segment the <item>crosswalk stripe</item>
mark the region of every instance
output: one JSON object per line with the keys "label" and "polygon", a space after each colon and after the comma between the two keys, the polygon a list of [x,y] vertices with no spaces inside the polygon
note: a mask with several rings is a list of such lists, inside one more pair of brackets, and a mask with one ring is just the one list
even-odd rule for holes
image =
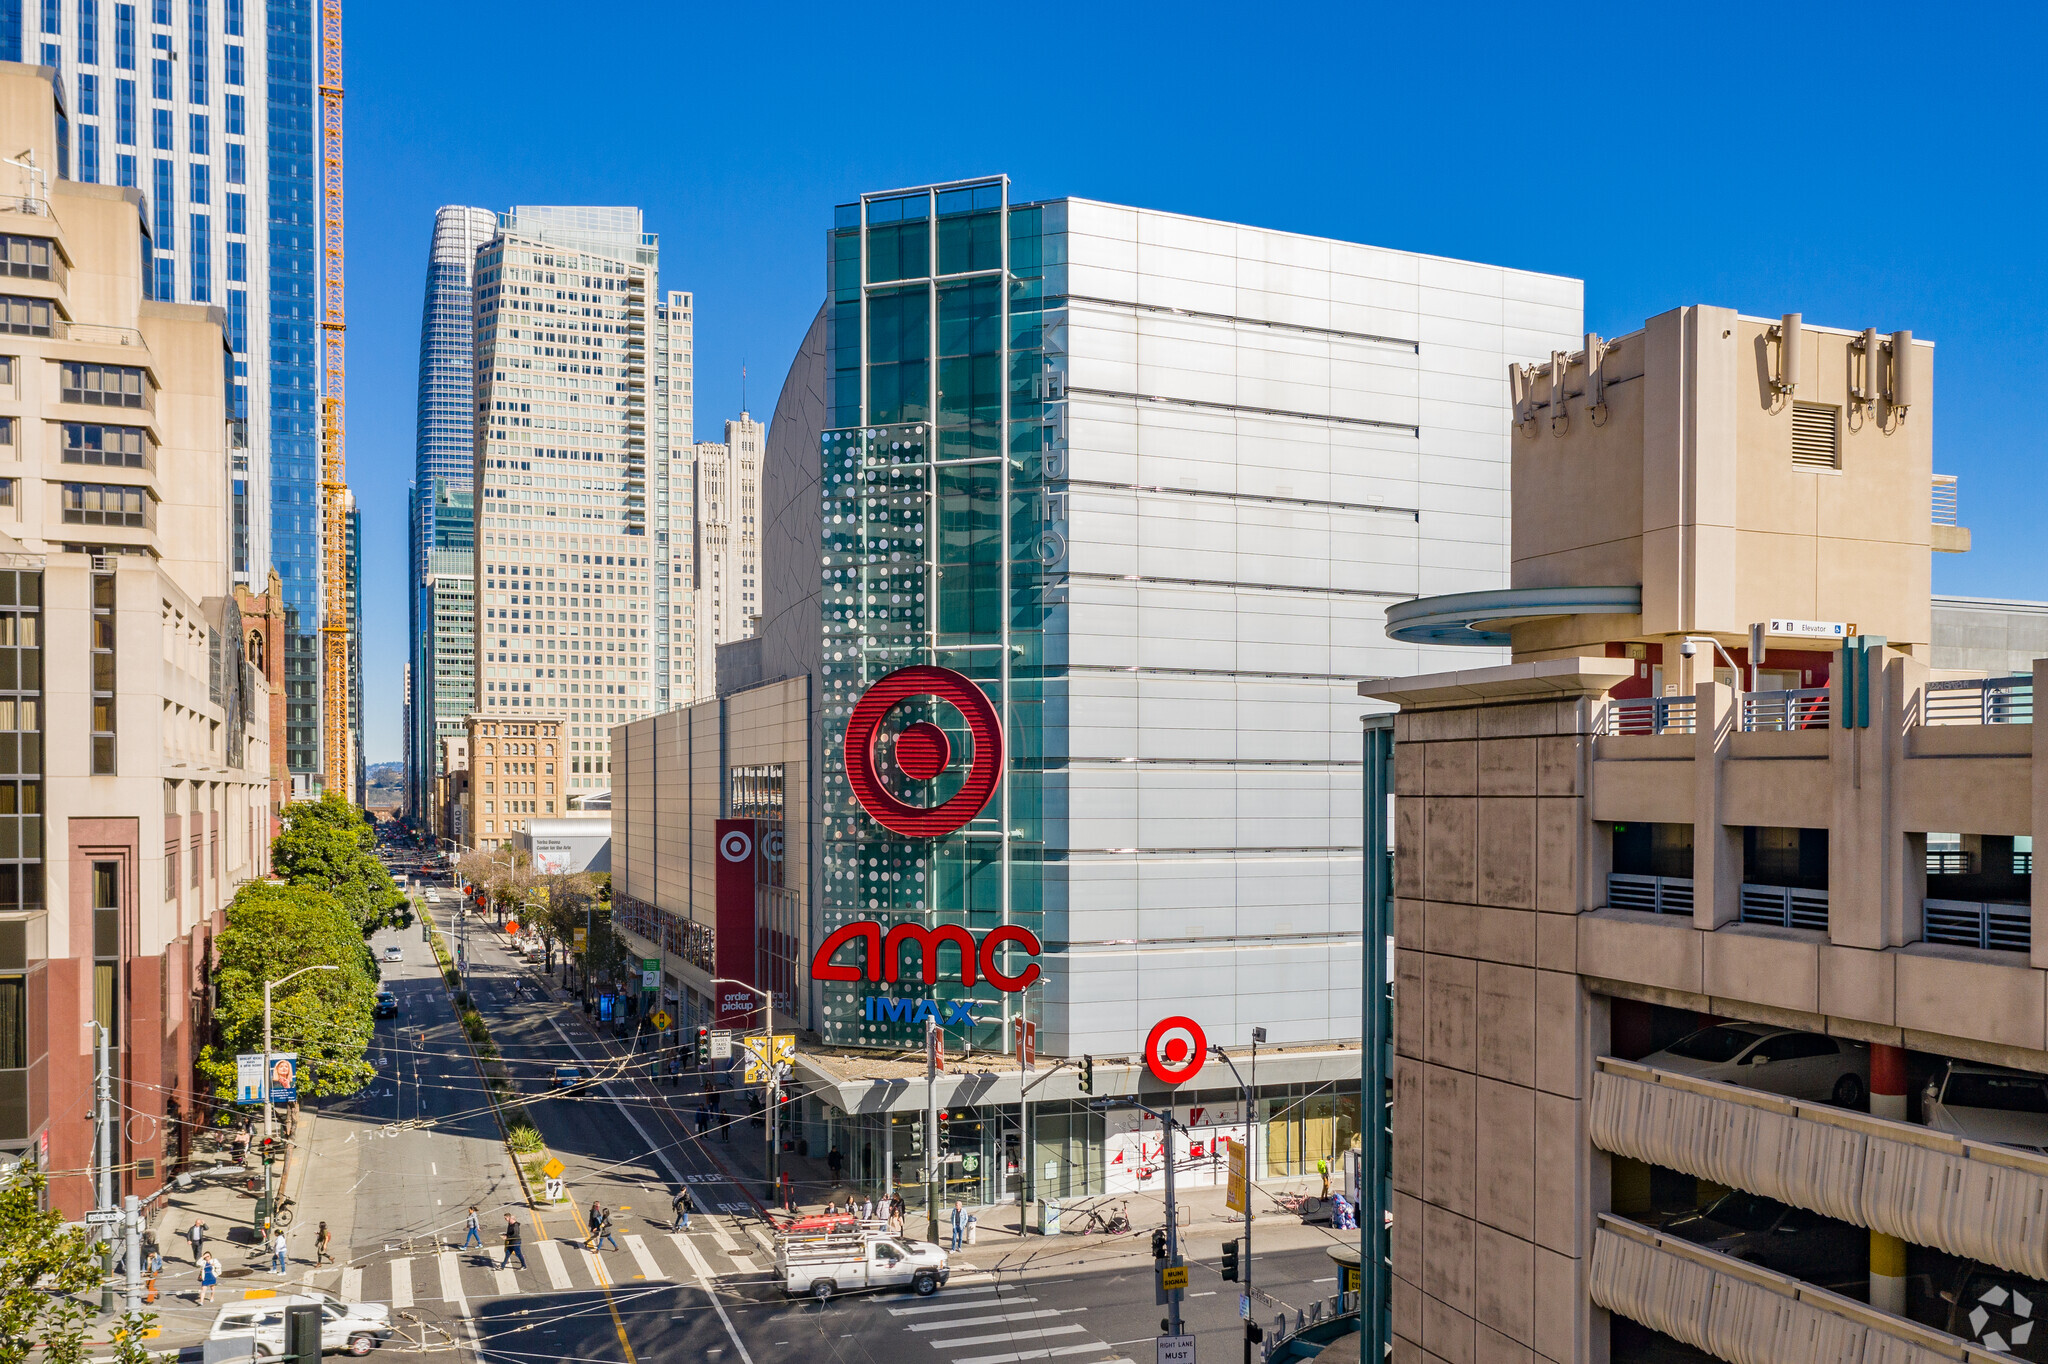
{"label": "crosswalk stripe", "polygon": [[[1090,1342],[1084,1344],[957,1359],[952,1364],[1016,1364],[1023,1361],[1090,1353],[1112,1348],[1101,1342]],[[1105,1364],[1129,1364],[1129,1361],[1115,1360]]]}
{"label": "crosswalk stripe", "polygon": [[665,1279],[669,1277],[661,1268],[651,1255],[643,1238],[635,1234],[628,1234],[624,1239],[625,1246],[632,1255],[644,1277],[650,1280]]}
{"label": "crosswalk stripe", "polygon": [[571,1288],[572,1281],[563,1263],[559,1248],[553,1240],[542,1239],[537,1244],[539,1256],[548,1275],[551,1288],[558,1291]]}
{"label": "crosswalk stripe", "polygon": [[350,1266],[342,1271],[340,1279],[339,1295],[344,1301],[362,1301],[362,1288],[363,1272],[360,1267]]}
{"label": "crosswalk stripe", "polygon": [[961,1327],[998,1324],[1006,1322],[1058,1317],[1073,1309],[1040,1309],[1031,1311],[971,1318],[964,1320],[929,1322],[913,1324],[904,1328],[911,1332],[923,1332],[949,1330]]}
{"label": "crosswalk stripe", "polygon": [[442,1296],[442,1300],[459,1304],[461,1315],[468,1315],[467,1302],[461,1286],[458,1258],[455,1252],[443,1250],[438,1257]]}
{"label": "crosswalk stripe", "polygon": [[608,1286],[610,1281],[606,1276],[601,1261],[595,1252],[583,1246],[578,1246],[577,1250],[582,1257],[586,1269],[594,1285]]}
{"label": "crosswalk stripe", "polygon": [[736,1268],[742,1272],[750,1273],[756,1271],[757,1267],[750,1257],[742,1254],[734,1253],[731,1258]]}
{"label": "crosswalk stripe", "polygon": [[499,1296],[512,1296],[518,1294],[519,1286],[513,1270],[506,1267],[494,1270],[496,1290]]}
{"label": "crosswalk stripe", "polygon": [[[892,1316],[920,1315],[947,1311],[966,1310],[983,1310],[993,1305],[988,1303],[970,1303],[949,1302],[940,1304],[887,1309]],[[956,1298],[974,1294],[998,1292],[1000,1285],[991,1284],[986,1286],[964,1289],[951,1289],[949,1297]],[[1034,1298],[1005,1299],[1004,1303],[1036,1301],[1035,1297]]]}
{"label": "crosswalk stripe", "polygon": [[[905,1316],[924,1315],[948,1312],[987,1310],[995,1306],[1008,1306],[1032,1303],[1038,1301],[1035,1296],[1002,1298],[1000,1303],[951,1301],[937,1304],[888,1309],[892,1316]],[[963,1290],[959,1296],[969,1293],[987,1293],[999,1291],[995,1284],[984,1287]]]}
{"label": "crosswalk stripe", "polygon": [[684,1257],[693,1273],[703,1280],[711,1279],[713,1274],[708,1263],[687,1236],[674,1232],[670,1237]]}
{"label": "crosswalk stripe", "polygon": [[740,1246],[728,1233],[717,1217],[706,1218],[714,1240],[720,1249],[730,1254],[737,1254]]}
{"label": "crosswalk stripe", "polygon": [[942,1349],[1000,1343],[1016,1343],[1019,1337],[1039,1338],[1080,1333],[1085,1329],[1079,1325],[1028,1328],[1022,1331],[944,1340],[934,1340],[928,1343],[935,1349]]}
{"label": "crosswalk stripe", "polygon": [[412,1307],[414,1302],[410,1271],[411,1257],[399,1257],[390,1261],[391,1284],[389,1294],[390,1304],[394,1309]]}

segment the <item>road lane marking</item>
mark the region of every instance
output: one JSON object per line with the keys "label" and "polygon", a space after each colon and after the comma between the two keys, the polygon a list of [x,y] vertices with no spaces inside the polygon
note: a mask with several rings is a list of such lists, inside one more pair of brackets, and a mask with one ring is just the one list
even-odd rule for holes
{"label": "road lane marking", "polygon": [[[892,1316],[904,1316],[921,1315],[955,1311],[986,1310],[998,1305],[1005,1306],[1031,1303],[1039,1300],[1035,1297],[1004,1298],[1000,1304],[981,1302],[956,1302],[887,1309]],[[969,1293],[987,1293],[1000,1291],[996,1285],[990,1285],[985,1287],[963,1290],[959,1297]]]}
{"label": "road lane marking", "polygon": [[442,1300],[457,1304],[460,1315],[468,1316],[469,1307],[462,1290],[457,1255],[452,1251],[443,1251],[438,1257]]}
{"label": "road lane marking", "polygon": [[671,1233],[670,1238],[677,1246],[689,1267],[700,1279],[708,1281],[712,1276],[709,1265],[689,1238],[679,1233]]}
{"label": "road lane marking", "polygon": [[393,1309],[413,1307],[414,1303],[410,1269],[411,1257],[398,1257],[390,1261],[391,1282],[389,1296]]}
{"label": "road lane marking", "polygon": [[1016,1343],[1020,1337],[1036,1338],[1079,1333],[1085,1329],[1079,1325],[1067,1325],[1027,1329],[1023,1331],[944,1340],[935,1340],[928,1342],[933,1349],[940,1349],[1000,1343]]}
{"label": "road lane marking", "polygon": [[507,1267],[494,1270],[496,1288],[498,1296],[516,1296],[519,1292],[519,1286],[514,1272]]}
{"label": "road lane marking", "polygon": [[551,1288],[558,1291],[572,1288],[572,1281],[563,1262],[558,1245],[551,1239],[542,1239],[537,1242],[537,1250],[549,1277]]}
{"label": "road lane marking", "polygon": [[644,1276],[650,1280],[664,1280],[669,1277],[660,1267],[651,1255],[643,1238],[634,1234],[628,1234],[624,1239],[624,1244],[635,1260]]}
{"label": "road lane marking", "polygon": [[917,1332],[948,1330],[963,1327],[998,1324],[1006,1322],[1049,1318],[1086,1310],[1086,1308],[1069,1309],[1044,1309],[951,1321],[918,1323],[906,1327],[906,1331]]}
{"label": "road lane marking", "polygon": [[713,1239],[721,1250],[731,1255],[737,1255],[740,1249],[738,1244],[727,1232],[716,1216],[707,1219]]}
{"label": "road lane marking", "polygon": [[361,1301],[363,1270],[359,1267],[350,1266],[342,1271],[338,1295],[345,1301]]}
{"label": "road lane marking", "polygon": [[[1099,1341],[1082,1344],[958,1359],[952,1364],[1015,1364],[1019,1361],[1033,1360],[1090,1353],[1110,1348]],[[1131,1364],[1127,1359],[1105,1361],[1105,1364]]]}

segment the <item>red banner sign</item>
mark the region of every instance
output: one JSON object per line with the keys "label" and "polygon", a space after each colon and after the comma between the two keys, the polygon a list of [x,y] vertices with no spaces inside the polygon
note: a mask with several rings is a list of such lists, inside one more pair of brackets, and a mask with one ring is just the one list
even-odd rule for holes
{"label": "red banner sign", "polygon": [[[752,819],[723,819],[716,821],[715,930],[715,963],[717,976],[756,986],[756,890],[759,853],[759,821]],[[717,1026],[724,1027],[742,1025],[761,1008],[759,995],[727,985],[714,986]]]}

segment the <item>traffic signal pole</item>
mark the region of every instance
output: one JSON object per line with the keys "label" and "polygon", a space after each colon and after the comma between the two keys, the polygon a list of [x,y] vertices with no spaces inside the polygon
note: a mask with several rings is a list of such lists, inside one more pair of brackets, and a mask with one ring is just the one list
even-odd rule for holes
{"label": "traffic signal pole", "polygon": [[1170,1111],[1157,1109],[1133,1097],[1120,1096],[1089,1105],[1094,1111],[1105,1112],[1115,1108],[1136,1108],[1159,1120],[1162,1126],[1166,1224],[1163,1232],[1165,1253],[1163,1266],[1155,1265],[1155,1287],[1168,1309],[1168,1316],[1162,1324],[1165,1335],[1183,1335],[1181,1305],[1184,1289],[1179,1286],[1167,1290],[1162,1284],[1162,1268],[1180,1268],[1182,1264],[1178,1249],[1177,1205],[1175,1187],[1175,1169],[1177,1161],[1173,1131],[1175,1124]]}

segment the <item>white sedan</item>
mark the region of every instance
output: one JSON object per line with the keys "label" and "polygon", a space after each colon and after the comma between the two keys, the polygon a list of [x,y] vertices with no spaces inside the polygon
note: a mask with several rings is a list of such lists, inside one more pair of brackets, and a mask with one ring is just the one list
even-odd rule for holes
{"label": "white sedan", "polygon": [[1748,1023],[1731,1023],[1705,1027],[1640,1060],[1642,1064],[1704,1079],[1810,1100],[1825,1100],[1849,1108],[1861,1107],[1868,1090],[1869,1047],[1851,1040]]}
{"label": "white sedan", "polygon": [[1950,1060],[1933,1075],[1923,1091],[1923,1120],[1927,1126],[1967,1139],[2048,1152],[2048,1076],[1989,1065]]}

